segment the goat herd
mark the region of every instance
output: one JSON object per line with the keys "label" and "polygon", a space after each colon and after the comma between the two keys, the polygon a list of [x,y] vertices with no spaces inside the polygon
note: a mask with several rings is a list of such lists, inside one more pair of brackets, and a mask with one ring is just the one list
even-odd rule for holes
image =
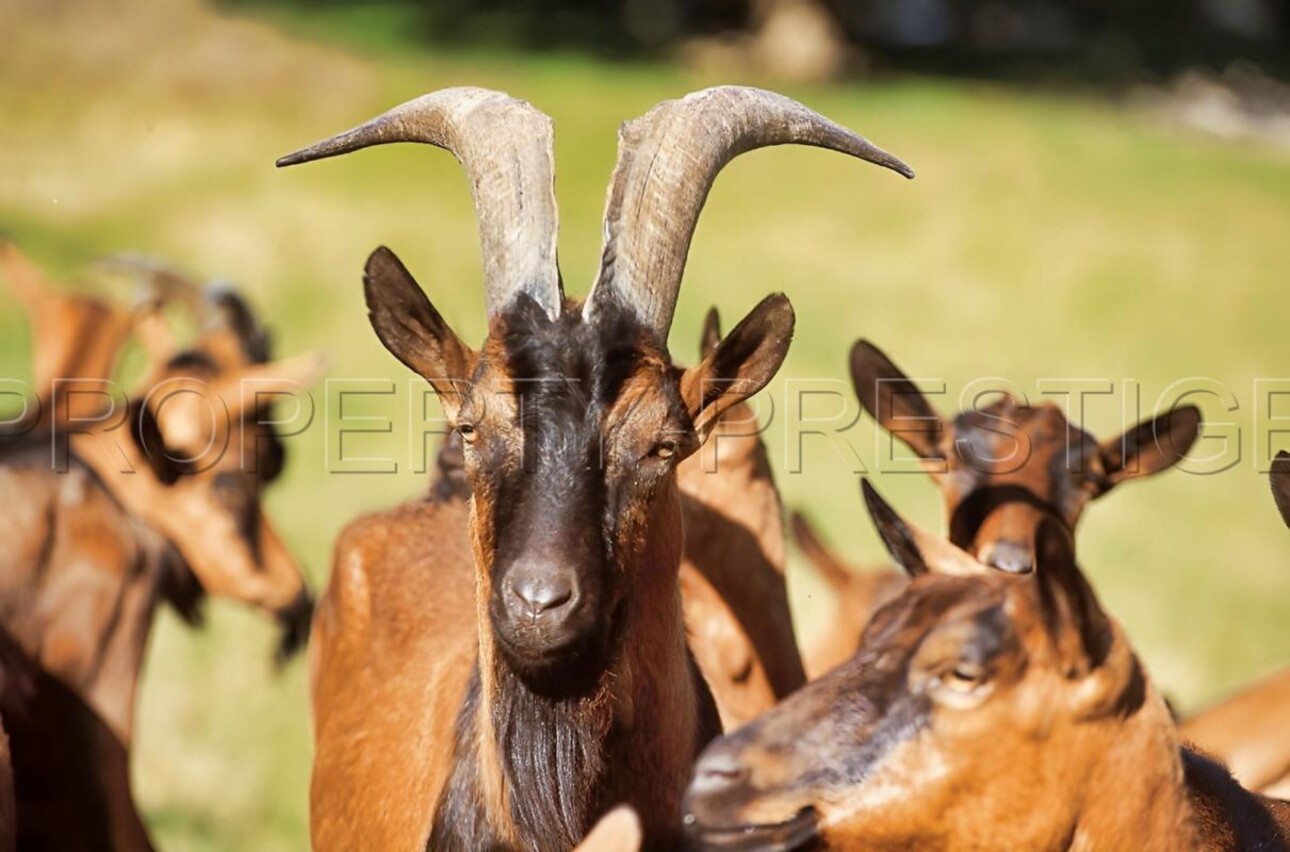
{"label": "goat herd", "polygon": [[[666,346],[691,238],[714,177],[737,154],[789,142],[832,149],[912,177],[906,164],[794,101],[757,89],[722,86],[663,103],[623,127],[607,202],[600,269],[585,301],[566,297],[557,263],[552,121],[528,104],[491,91],[463,87],[429,94],[279,161],[289,166],[388,142],[422,142],[452,151],[467,172],[481,235],[488,334],[478,349],[458,338],[391,250],[375,249],[363,274],[371,325],[388,351],[432,385],[454,427],[427,493],[340,531],[330,581],[315,610],[299,568],[261,507],[261,492],[282,470],[284,449],[268,411],[275,392],[308,384],[321,370],[314,354],[272,361],[268,334],[235,291],[201,287],[156,263],[123,256],[110,263],[135,275],[147,294],[128,309],[100,296],[62,292],[13,246],[0,248],[0,271],[31,317],[35,395],[0,435],[0,709],[9,747],[0,758],[0,847],[67,850],[152,848],[130,793],[128,768],[136,687],[154,611],[165,603],[196,623],[205,593],[250,603],[282,624],[282,659],[309,639],[315,755],[310,793],[312,845],[319,850],[633,849],[1285,849],[1290,848],[1290,761],[1290,668],[1192,719],[1175,720],[1117,623],[1103,610],[1075,560],[1072,536],[1084,506],[1126,480],[1165,470],[1185,455],[1201,428],[1198,410],[1180,406],[1101,444],[1053,408],[1000,401],[944,419],[879,348],[860,340],[849,363],[860,404],[923,460],[946,497],[948,540],[903,520],[866,481],[863,502],[902,573],[853,571],[834,558],[800,515],[790,525],[800,547],[837,592],[834,619],[818,644],[798,650],[786,598],[784,513],[747,400],[775,376],[793,338],[794,312],[783,294],[766,297],[724,336],[710,313],[696,366],[677,367]],[[131,338],[147,356],[137,391],[119,398],[104,389]],[[1270,479],[1278,507],[1290,525],[1290,456],[1280,456]],[[1030,448],[1022,465],[999,464],[1019,442]],[[180,312],[195,330],[184,344],[171,324]],[[209,446],[237,448],[206,463]]]}

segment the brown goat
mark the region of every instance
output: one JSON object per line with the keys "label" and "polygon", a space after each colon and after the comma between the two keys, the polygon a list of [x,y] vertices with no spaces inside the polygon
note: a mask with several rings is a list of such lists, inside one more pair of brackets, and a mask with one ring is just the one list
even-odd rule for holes
{"label": "brown goat", "polygon": [[[1286,721],[1290,716],[1290,668],[1283,668],[1212,707],[1185,720],[1180,727],[1181,737],[1204,752],[1221,759],[1243,786],[1280,798],[1290,798],[1290,739],[1286,730]],[[1270,479],[1272,493],[1283,520],[1290,528],[1290,452],[1281,451],[1273,461]]]}
{"label": "brown goat", "polygon": [[[725,730],[730,730],[756,717],[805,683],[805,675],[794,632],[786,588],[783,509],[754,411],[747,403],[738,403],[725,410],[705,445],[676,468],[685,533],[685,545],[680,574],[684,619],[697,665],[711,689]],[[711,356],[721,340],[719,315],[714,307],[706,316],[701,343],[701,359]]]}
{"label": "brown goat", "polygon": [[693,757],[719,726],[711,698],[687,651],[678,590],[683,531],[675,467],[704,442],[725,410],[761,389],[777,370],[789,346],[794,314],[783,295],[764,299],[698,366],[684,371],[673,365],[665,345],[693,230],[709,187],[723,164],[739,153],[769,144],[802,143],[831,148],[908,173],[900,162],[789,99],[750,89],[716,88],[663,104],[624,127],[608,199],[601,270],[585,302],[565,298],[556,262],[551,121],[528,104],[481,89],[451,89],[421,97],[353,130],[278,161],[284,166],[390,141],[420,141],[453,151],[469,174],[481,233],[489,333],[479,351],[459,341],[394,254],[381,247],[367,260],[365,290],[372,325],[387,350],[432,384],[463,441],[468,498],[435,497],[358,521],[341,534],[312,649],[316,755],[311,787],[311,833],[315,849],[573,848],[611,805],[626,802],[639,814],[647,847],[674,848],[679,830],[679,801]]}
{"label": "brown goat", "polygon": [[[1057,404],[1023,405],[1006,395],[984,407],[962,412],[952,419],[942,418],[923,394],[885,354],[865,339],[853,345],[849,361],[852,381],[861,405],[881,426],[912,449],[942,491],[951,541],[990,566],[1017,573],[1030,570],[1035,529],[1042,518],[1050,516],[1074,531],[1086,505],[1126,480],[1163,471],[1181,460],[1199,434],[1200,411],[1192,405],[1179,406],[1140,423],[1121,436],[1101,443],[1068,421]],[[854,647],[872,610],[866,608],[904,581],[884,572],[857,572],[841,605],[852,605],[825,634],[829,637],[820,659],[809,649],[805,656],[808,672],[825,671],[839,648]],[[802,543],[807,552],[823,550],[820,544]]]}
{"label": "brown goat", "polygon": [[1033,576],[991,569],[964,552],[905,523],[869,488],[865,498],[892,554],[914,579],[902,594],[873,615],[856,656],[741,730],[713,742],[698,761],[685,804],[687,831],[702,848],[795,849],[814,842],[836,849],[1280,849],[1290,840],[1290,806],[1243,791],[1220,766],[1180,747],[1171,716],[1118,625],[1103,611],[1075,562],[1070,536],[1056,519],[1041,519],[1035,534]]}
{"label": "brown goat", "polygon": [[[284,658],[304,640],[312,604],[301,573],[260,507],[260,490],[282,467],[282,447],[259,406],[247,405],[233,393],[238,378],[255,377],[261,394],[306,378],[301,362],[267,363],[267,354],[252,346],[234,363],[220,367],[203,346],[231,332],[221,325],[184,352],[154,351],[149,375],[158,384],[215,391],[234,419],[210,436],[211,419],[155,393],[138,393],[118,412],[102,403],[77,409],[74,420],[41,420],[54,431],[30,430],[0,439],[0,492],[8,509],[0,523],[0,536],[9,544],[0,556],[0,625],[39,675],[33,713],[8,717],[15,758],[22,838],[58,830],[54,800],[121,814],[131,807],[125,766],[132,735],[135,695],[153,615],[158,603],[171,603],[186,620],[196,622],[203,592],[227,596],[264,609],[285,628],[279,654]],[[102,353],[94,360],[59,359],[59,368],[85,371],[58,379],[107,379],[116,356],[85,340],[85,349]],[[244,459],[236,445],[209,464],[181,462],[212,440],[229,440],[236,429],[255,452]],[[146,834],[121,815],[112,824],[128,826],[115,848],[147,848]],[[69,761],[87,768],[120,766],[96,776],[68,772]],[[246,307],[224,293],[219,312]],[[90,778],[103,782],[93,800]],[[41,334],[63,333],[46,325]],[[86,376],[92,367],[109,372]]]}

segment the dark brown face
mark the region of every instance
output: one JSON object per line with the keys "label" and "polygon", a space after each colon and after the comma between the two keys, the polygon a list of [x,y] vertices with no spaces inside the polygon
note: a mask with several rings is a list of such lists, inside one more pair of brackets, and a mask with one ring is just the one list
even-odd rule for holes
{"label": "dark brown face", "polygon": [[612,644],[616,612],[637,566],[663,491],[673,487],[675,465],[698,446],[698,437],[680,394],[680,372],[628,311],[604,310],[588,321],[575,309],[551,321],[535,303],[522,295],[508,312],[496,320],[456,419],[463,440],[467,478],[474,500],[476,536],[487,567],[488,608],[495,640],[515,670],[537,674],[591,657],[591,672]]}
{"label": "dark brown face", "polygon": [[908,378],[877,348],[862,339],[851,350],[852,379],[861,404],[880,424],[914,450],[943,491],[951,540],[991,567],[1017,573],[1031,571],[1034,560],[1032,544],[1039,521],[1048,516],[1074,529],[1086,504],[1127,479],[1162,471],[1181,460],[1198,435],[1201,415],[1194,406],[1182,406],[1140,423],[1121,436],[1100,444],[1090,435],[1069,422],[1056,404],[1020,405],[1007,395],[984,407],[960,413],[952,419],[942,418]]}
{"label": "dark brown face", "polygon": [[990,834],[1005,826],[1020,848],[1056,848],[1071,829],[1067,819],[1088,761],[1111,741],[1115,724],[1142,708],[1144,684],[1132,654],[1120,643],[1075,566],[1066,534],[1051,520],[1041,525],[1037,575],[1017,576],[984,568],[975,576],[940,576],[923,567],[901,596],[879,610],[867,626],[857,655],[748,725],[712,743],[700,757],[682,807],[687,831],[700,848],[779,850],[806,848],[817,842],[843,849],[990,848]]}

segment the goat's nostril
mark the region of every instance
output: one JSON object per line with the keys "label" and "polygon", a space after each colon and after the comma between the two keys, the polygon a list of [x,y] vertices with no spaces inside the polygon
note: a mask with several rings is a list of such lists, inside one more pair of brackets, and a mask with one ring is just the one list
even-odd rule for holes
{"label": "goat's nostril", "polygon": [[574,599],[574,586],[567,578],[530,574],[514,578],[510,584],[511,591],[525,609],[534,617],[560,609],[569,604]]}
{"label": "goat's nostril", "polygon": [[1033,570],[1033,555],[1029,546],[1007,541],[1002,541],[991,546],[982,561],[991,566],[1003,571],[1011,573],[1027,573]]}

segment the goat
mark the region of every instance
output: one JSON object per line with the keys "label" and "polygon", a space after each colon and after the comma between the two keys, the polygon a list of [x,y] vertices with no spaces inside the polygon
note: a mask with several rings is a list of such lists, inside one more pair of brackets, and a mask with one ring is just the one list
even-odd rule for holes
{"label": "goat", "polygon": [[[1222,760],[1242,785],[1281,798],[1290,798],[1290,742],[1286,736],[1285,721],[1290,710],[1290,668],[1283,668],[1229,698],[1183,721],[1179,727],[1182,737],[1197,748]],[[1270,482],[1274,500],[1286,525],[1290,528],[1290,452],[1282,450],[1273,461]]]}
{"label": "goat", "polygon": [[[8,509],[0,523],[0,535],[8,545],[0,556],[0,625],[41,676],[38,700],[74,710],[41,712],[34,726],[11,732],[15,753],[37,756],[16,762],[22,837],[54,819],[46,801],[59,792],[82,808],[96,807],[68,771],[47,772],[48,784],[30,775],[75,756],[87,766],[125,764],[132,736],[135,693],[156,605],[169,602],[189,623],[197,623],[204,592],[233,598],[266,610],[284,627],[278,657],[285,660],[304,640],[312,606],[301,572],[260,506],[260,489],[282,469],[282,447],[257,400],[243,394],[238,381],[255,377],[254,391],[263,394],[309,380],[317,365],[313,357],[271,364],[253,345],[232,362],[217,342],[234,333],[228,323],[218,323],[192,349],[178,353],[159,347],[151,353],[150,380],[121,410],[99,409],[93,418],[49,421],[58,458],[50,459],[51,435],[29,430],[0,441],[0,491]],[[214,426],[207,413],[150,391],[153,385],[201,389],[218,394],[234,422]],[[236,446],[210,463],[184,463],[213,441],[227,441],[235,428],[255,451],[245,459]],[[105,774],[98,801],[107,809],[130,803],[128,787],[112,786]],[[226,293],[212,315],[242,316],[246,306]],[[148,848],[145,833],[130,828],[116,848]],[[84,732],[90,714],[104,734],[68,736],[64,723]],[[40,786],[44,799],[27,807],[26,791]],[[115,356],[102,346],[98,367],[110,366]],[[77,369],[90,372],[90,361],[79,360]],[[139,317],[145,328],[159,316]],[[80,374],[63,379],[107,378]]]}
{"label": "goat", "polygon": [[[951,541],[995,568],[1021,573],[1030,570],[1035,527],[1043,517],[1053,517],[1074,531],[1085,506],[1127,480],[1164,471],[1182,459],[1199,434],[1201,412],[1193,405],[1180,406],[1143,421],[1116,438],[1102,442],[1069,422],[1056,404],[1020,405],[1008,394],[982,408],[964,411],[952,419],[941,417],[912,381],[878,348],[863,338],[854,344],[849,359],[852,382],[862,407],[886,430],[913,450],[942,491]],[[841,600],[857,605],[826,632],[832,643],[823,650],[835,659],[830,649],[855,645],[872,610],[858,608],[877,600],[896,583],[890,573],[858,572],[851,595]],[[818,659],[809,648],[805,658],[809,672],[826,671],[829,659]]]}
{"label": "goat", "polygon": [[[783,509],[754,411],[747,403],[731,405],[719,419],[709,440],[692,456],[677,466],[677,477],[685,535],[680,580],[684,618],[696,662],[714,696],[724,729],[733,729],[765,711],[805,683],[805,674],[795,638],[786,589]],[[720,317],[714,307],[706,316],[700,346],[701,360],[714,353],[721,340]]]}
{"label": "goat", "polygon": [[711,697],[687,652],[678,591],[683,531],[675,467],[703,443],[725,410],[763,388],[786,356],[795,318],[782,294],[763,299],[695,368],[674,367],[665,345],[697,216],[719,169],[739,153],[771,144],[800,143],[833,149],[911,175],[901,162],[790,99],[753,89],[722,87],[663,103],[620,130],[619,157],[609,188],[600,271],[585,302],[565,298],[557,266],[551,120],[526,103],[480,88],[449,89],[423,96],[345,133],[278,160],[286,166],[392,141],[420,141],[451,150],[469,175],[481,236],[489,333],[480,350],[471,349],[454,334],[392,251],[379,247],[367,261],[364,287],[372,326],[389,352],[431,383],[463,443],[469,500],[430,498],[356,521],[341,534],[312,642],[315,761],[311,785],[311,836],[316,849],[572,848],[610,804],[627,803],[639,814],[646,846],[672,849],[679,833],[679,801],[693,758],[719,727]]}
{"label": "goat", "polygon": [[866,503],[892,556],[913,578],[902,594],[873,615],[856,656],[739,731],[713,742],[699,759],[684,805],[688,834],[708,848],[786,849],[818,839],[828,848],[1127,848],[1148,850],[1284,848],[1290,836],[1290,805],[1243,791],[1218,764],[1182,748],[1169,711],[1117,623],[1104,612],[1076,563],[1069,533],[1056,519],[1043,518],[1035,531],[1033,574],[1015,574],[985,565],[953,544],[929,535],[900,518],[865,482]]}

